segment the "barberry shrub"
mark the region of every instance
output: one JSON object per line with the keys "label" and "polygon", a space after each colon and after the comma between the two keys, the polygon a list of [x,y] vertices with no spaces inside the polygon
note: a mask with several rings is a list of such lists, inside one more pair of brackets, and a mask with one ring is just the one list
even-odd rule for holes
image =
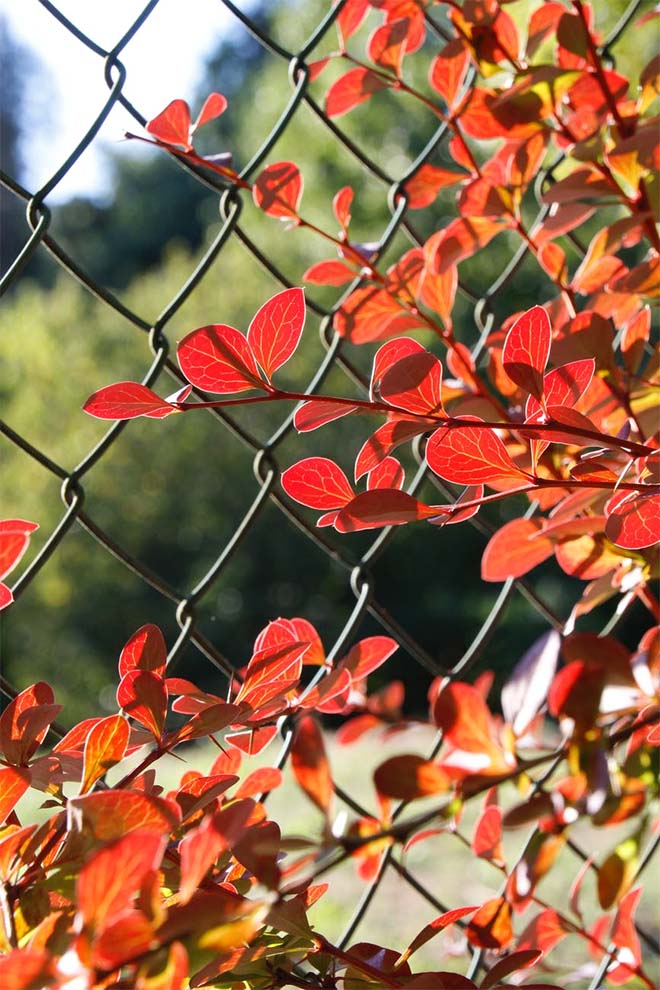
{"label": "barberry shrub", "polygon": [[[654,987],[653,961],[643,957],[653,938],[635,924],[645,865],[654,850],[660,728],[660,626],[652,582],[657,575],[660,504],[657,399],[660,370],[651,330],[651,305],[660,292],[660,240],[656,226],[660,159],[657,122],[658,58],[642,69],[637,90],[604,59],[590,6],[579,1],[543,3],[532,11],[525,37],[497,0],[445,3],[452,32],[437,49],[424,90],[408,83],[407,64],[438,39],[431,3],[347,0],[336,13],[340,49],[303,69],[316,80],[333,61],[350,67],[327,88],[325,114],[338,118],[386,90],[423,103],[451,132],[452,169],[424,163],[396,191],[396,207],[431,212],[440,190],[455,186],[457,215],[382,271],[378,254],[350,237],[352,188],[339,189],[331,202],[337,235],[308,222],[300,212],[304,181],[294,162],[272,162],[249,184],[222,155],[205,158],[194,150],[194,131],[227,109],[223,95],[211,93],[194,124],[187,103],[177,99],[146,126],[151,144],[251,196],[255,207],[293,229],[307,228],[335,247],[335,257],[313,264],[301,280],[346,289],[332,320],[335,333],[354,345],[375,345],[369,389],[353,397],[291,391],[277,385],[277,371],[295,355],[305,322],[305,292],[288,287],[261,305],[245,333],[221,323],[192,330],[178,345],[181,389],[165,399],[137,381],[109,385],[90,397],[84,409],[100,419],[160,418],[204,408],[250,403],[293,402],[295,427],[307,433],[349,416],[365,437],[356,454],[353,480],[328,457],[311,456],[289,466],[280,477],[283,491],[340,534],[388,526],[463,524],[488,504],[508,499],[521,508],[489,541],[481,561],[484,582],[520,578],[553,556],[562,572],[584,581],[565,628],[547,632],[521,657],[498,698],[489,704],[490,674],[471,684],[447,678],[430,683],[428,721],[442,741],[430,759],[406,747],[402,686],[394,681],[372,694],[367,680],[398,648],[386,635],[363,639],[338,660],[327,656],[317,631],[303,618],[275,619],[258,635],[251,658],[221,698],[167,672],[167,648],[157,626],[142,626],[119,656],[117,714],[87,719],[47,747],[59,711],[51,686],[39,682],[17,696],[0,719],[0,868],[3,932],[2,987],[135,988],[452,988],[573,985]],[[309,922],[308,911],[325,892],[327,871],[351,857],[364,883],[375,881],[390,858],[446,832],[494,871],[493,892],[482,903],[452,906],[423,927],[408,945],[335,944]],[[548,297],[524,312],[514,310],[480,342],[452,322],[460,266],[506,230],[519,238],[543,272]],[[376,766],[369,812],[345,821],[335,816],[335,786],[319,722],[323,714],[344,717],[336,739],[346,746],[368,733],[399,733],[401,752]],[[241,774],[242,754],[261,752],[280,734],[297,783],[321,813],[318,835],[291,841],[269,817],[264,797],[281,783],[280,764]],[[620,826],[605,853],[586,858],[558,904],[546,902],[536,889],[587,823],[597,829]],[[635,649],[578,627],[583,616],[610,599],[618,610],[637,598],[651,618]],[[187,770],[169,793],[158,785],[154,763],[187,744],[208,737],[220,751],[208,774]],[[467,974],[415,967],[415,952],[453,924],[463,931]],[[393,452],[414,440],[422,452],[428,476],[445,494],[432,504],[419,500]],[[0,567],[5,574],[17,563],[35,524],[14,520],[0,524]],[[16,807],[29,788],[44,791],[50,816],[42,824],[22,822]],[[568,940],[583,948],[583,964],[568,972],[551,952]],[[532,829],[514,860],[507,854],[504,829]],[[351,51],[366,16],[379,17],[364,54]],[[587,884],[598,901],[595,915],[580,904]],[[479,803],[477,818],[466,828],[462,813],[469,802]],[[430,329],[437,346],[425,347],[412,335]],[[529,223],[535,184],[543,207]],[[593,220],[606,205],[608,222],[593,232]],[[0,605],[11,604],[11,592],[0,585]]]}

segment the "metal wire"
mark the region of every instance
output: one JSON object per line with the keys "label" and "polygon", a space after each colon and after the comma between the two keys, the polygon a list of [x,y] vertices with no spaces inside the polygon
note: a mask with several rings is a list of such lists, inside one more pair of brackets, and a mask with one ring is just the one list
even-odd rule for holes
{"label": "metal wire", "polygon": [[[198,607],[213,591],[268,505],[277,512],[284,530],[293,526],[345,576],[347,590],[355,598],[328,655],[339,656],[359,630],[366,614],[398,642],[413,664],[430,674],[454,678],[475,666],[500,623],[505,610],[517,591],[530,614],[551,627],[562,629],[565,620],[528,580],[509,581],[500,589],[482,625],[460,659],[450,666],[430,654],[411,630],[403,627],[380,599],[373,564],[398,537],[394,527],[378,532],[358,556],[350,546],[332,543],[282,493],[278,485],[280,466],[277,451],[292,431],[292,409],[277,410],[278,419],[264,442],[226,411],[212,410],[212,422],[223,443],[238,443],[251,452],[258,487],[233,532],[196,584],[186,590],[136,557],[85,508],[85,479],[133,424],[117,423],[69,470],[33,444],[9,423],[0,423],[2,436],[61,483],[62,515],[40,551],[13,584],[17,611],[27,585],[39,579],[44,567],[72,527],[80,527],[104,551],[170,604],[180,631],[168,659],[173,666],[190,647],[226,678],[234,676],[234,665],[199,628]],[[177,159],[177,164],[217,196],[222,227],[175,297],[166,299],[155,322],[126,304],[87,271],[83,259],[73,258],[51,233],[52,211],[47,201],[92,143],[113,108],[120,105],[141,126],[147,120],[126,96],[128,74],[121,58],[138,35],[147,34],[158,0],[150,1],[112,49],[107,50],[70,20],[49,0],[39,0],[42,6],[74,40],[97,58],[108,92],[85,134],[39,189],[28,191],[15,176],[0,174],[0,182],[26,207],[26,238],[23,247],[0,280],[0,293],[17,284],[35,253],[47,251],[58,267],[125,322],[127,335],[136,331],[144,337],[146,366],[142,382],[154,388],[167,378],[183,381],[170,356],[169,327],[177,312],[210,274],[229,242],[238,242],[283,288],[292,285],[278,262],[261,249],[242,222],[243,201],[238,191]],[[408,214],[403,186],[451,137],[444,122],[435,128],[411,166],[399,177],[390,175],[333,120],[329,119],[310,91],[308,62],[333,25],[342,4],[332,7],[298,51],[287,51],[230,0],[222,0],[225,7],[271,57],[287,66],[291,91],[278,119],[240,173],[244,180],[254,175],[298,113],[309,111],[351,158],[380,186],[391,217],[378,241],[374,256],[379,259],[399,232],[415,244],[420,244]],[[310,297],[307,305],[321,320],[321,339],[326,352],[307,387],[310,393],[317,393],[330,372],[344,372],[347,382],[366,391],[367,383],[331,329],[332,315],[359,282],[358,278],[329,311]],[[493,307],[527,258],[528,248],[523,243],[485,290],[461,281],[462,296],[474,304],[479,339],[472,346],[477,357],[494,325]],[[339,943],[347,944],[365,921],[386,873],[391,870],[439,912],[448,908],[433,890],[433,876],[421,881],[389,850],[378,877],[365,890]],[[640,2],[631,3],[601,48],[610,58],[617,41],[624,37]],[[338,787],[338,797],[359,815],[368,815],[360,796]],[[418,488],[426,479],[451,494],[435,477],[427,479],[422,451],[416,447],[419,470],[410,490]],[[284,719],[281,726],[283,744],[277,765],[285,766],[291,744],[291,727]],[[486,541],[494,527],[478,516],[470,522]],[[557,161],[537,181],[537,193],[551,180]],[[610,961],[609,955],[595,973],[591,986],[598,985]],[[0,687],[5,697],[14,698],[17,690],[3,678]],[[445,30],[427,17],[428,27],[442,38]],[[475,973],[482,957],[476,954],[472,966]],[[646,866],[658,842],[645,857]],[[585,857],[574,842],[571,849]]]}

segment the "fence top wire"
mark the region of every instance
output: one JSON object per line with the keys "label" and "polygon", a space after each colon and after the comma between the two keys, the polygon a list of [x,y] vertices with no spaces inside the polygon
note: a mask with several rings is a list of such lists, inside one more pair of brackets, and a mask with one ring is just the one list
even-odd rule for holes
{"label": "fence top wire", "polygon": [[[211,595],[217,591],[260,525],[282,525],[283,540],[296,529],[341,576],[347,593],[343,623],[329,651],[330,658],[342,655],[367,617],[396,640],[410,660],[430,675],[457,678],[475,669],[513,601],[544,624],[561,631],[566,622],[547,592],[526,578],[507,580],[497,592],[481,625],[462,655],[450,665],[434,654],[393,613],[383,597],[376,566],[399,537],[393,526],[378,532],[362,547],[334,542],[283,494],[278,481],[283,467],[282,452],[293,430],[293,409],[272,412],[266,439],[247,420],[224,409],[208,411],[209,424],[221,444],[236,444],[252,462],[254,483],[231,533],[196,580],[183,587],[176,572],[143,560],[97,517],[97,501],[86,496],[97,467],[112,455],[125,432],[137,429],[133,423],[115,423],[71,466],[37,445],[9,422],[0,423],[3,439],[59,483],[62,506],[60,518],[13,586],[17,620],[21,613],[21,599],[32,583],[41,581],[49,561],[72,531],[84,531],[97,548],[169,605],[178,631],[167,658],[171,670],[195,657],[212,666],[227,683],[236,677],[236,652],[230,644],[211,637],[198,615]],[[130,77],[122,60],[138,36],[148,35],[158,0],[149,2],[109,50],[81,29],[50,0],[39,0],[42,6],[75,41],[95,56],[108,93],[80,140],[39,189],[29,190],[14,176],[1,174],[2,185],[26,208],[26,242],[0,280],[0,292],[17,286],[34,256],[47,252],[60,270],[80,285],[124,326],[126,335],[140,335],[144,357],[143,385],[170,389],[186,382],[171,356],[173,322],[202,283],[214,277],[226,251],[236,244],[282,288],[292,286],[283,262],[263,249],[244,214],[244,198],[238,189],[179,159],[176,164],[218,199],[219,225],[212,240],[175,296],[160,299],[160,310],[155,319],[91,275],[83,258],[73,257],[52,231],[57,208],[48,202],[94,141],[113,110],[121,106],[141,128],[147,119],[129,99]],[[228,0],[223,5],[274,61],[288,73],[289,92],[276,119],[238,175],[249,181],[275,150],[293,119],[302,114],[327,131],[346,156],[368,172],[388,206],[389,219],[373,247],[373,259],[383,258],[396,236],[421,245],[403,195],[404,184],[452,137],[444,121],[432,130],[420,152],[402,174],[392,176],[328,115],[314,97],[309,67],[321,45],[326,43],[342,4],[332,7],[296,51],[287,49],[263,29],[254,17]],[[346,384],[368,391],[368,380],[351,352],[332,329],[332,316],[361,281],[358,277],[330,309],[308,295],[308,307],[319,322],[319,342],[323,352],[305,391],[317,394],[330,375],[341,375]],[[474,306],[477,336],[471,348],[476,359],[495,324],[495,308],[529,256],[524,243],[495,273],[486,291],[464,279],[459,287],[465,301]],[[388,850],[380,875],[367,886],[337,944],[345,947],[365,921],[386,877],[395,874],[436,912],[448,910],[433,878],[421,880]],[[601,47],[610,60],[641,5],[635,1],[628,6]],[[417,472],[408,490],[413,494],[430,481],[447,497],[452,490],[427,472],[421,447],[415,446]],[[360,795],[338,786],[337,798],[361,817],[372,814]],[[282,746],[277,765],[287,764],[292,737],[291,726],[286,721],[281,725]],[[480,515],[469,522],[485,542],[496,528]],[[558,162],[554,162],[539,175],[537,190],[552,181]],[[596,988],[604,978],[610,958],[606,956],[590,984]],[[641,927],[638,932],[650,951],[659,952],[655,938]],[[483,952],[475,951],[468,975],[475,977],[483,962]],[[3,676],[0,687],[7,699],[16,696],[16,688]],[[428,16],[426,25],[440,37],[447,36],[443,26]],[[657,839],[647,850],[641,869],[647,868],[657,848]],[[587,852],[571,840],[572,853],[586,860]],[[55,722],[50,731],[62,736],[66,729]],[[608,627],[608,632],[626,611],[621,608]],[[468,88],[474,81],[473,70],[464,84]],[[541,219],[548,207],[538,206]],[[585,253],[576,238],[575,250]]]}

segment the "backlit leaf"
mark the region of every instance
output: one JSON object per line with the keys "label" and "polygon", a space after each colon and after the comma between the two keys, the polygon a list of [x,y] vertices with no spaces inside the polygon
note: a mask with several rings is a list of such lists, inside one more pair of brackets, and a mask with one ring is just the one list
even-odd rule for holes
{"label": "backlit leaf", "polygon": [[316,263],[306,270],[303,276],[304,281],[322,285],[341,286],[353,280],[356,276],[356,271],[340,260],[327,260]]}
{"label": "backlit leaf", "polygon": [[17,803],[30,786],[30,773],[27,768],[11,767],[0,767],[0,825],[4,822]]}
{"label": "backlit leaf", "polygon": [[484,808],[477,821],[473,835],[471,847],[475,856],[499,863],[503,863],[503,854],[501,841],[502,835],[502,810],[498,805],[490,804]]}
{"label": "backlit leaf", "polygon": [[223,95],[217,92],[212,92],[206,99],[191,129],[192,132],[221,115],[225,110],[227,106],[227,100]]}
{"label": "backlit leaf", "polygon": [[343,506],[336,517],[335,526],[338,532],[350,532],[392,525],[401,525],[410,522],[434,517],[446,510],[442,508],[425,505],[406,492],[398,489],[372,489],[360,493]]}
{"label": "backlit leaf", "polygon": [[435,428],[435,421],[419,419],[411,420],[402,415],[392,414],[392,418],[377,429],[373,435],[367,439],[358,454],[355,465],[355,480],[359,480],[363,475],[371,471],[398,446],[420,434]]}
{"label": "backlit leaf", "polygon": [[342,660],[339,665],[343,669],[348,670],[354,679],[361,680],[380,667],[398,648],[397,642],[390,637],[380,635],[365,638],[357,643]]}
{"label": "backlit leaf", "polygon": [[501,949],[507,946],[513,937],[513,931],[511,921],[511,909],[507,902],[501,896],[487,901],[481,906],[469,923],[466,932],[469,943],[475,947],[491,949]]}
{"label": "backlit leaf", "polygon": [[542,911],[534,918],[528,924],[517,940],[518,951],[537,948],[547,953],[569,933],[563,925],[560,917],[555,910],[549,908]]}
{"label": "backlit leaf", "polygon": [[392,757],[378,766],[374,773],[374,783],[379,794],[385,797],[408,801],[448,791],[451,787],[451,779],[437,764],[412,754],[407,754]]}
{"label": "backlit leaf", "polygon": [[0,521],[0,579],[4,578],[18,563],[26,551],[31,533],[39,528],[38,524],[20,519],[9,519]]}
{"label": "backlit leaf", "polygon": [[61,711],[62,706],[54,704],[54,696],[51,686],[45,682],[39,682],[23,690],[7,705],[0,718],[0,746],[7,762],[16,765],[25,764],[34,754],[45,737],[51,723]]}
{"label": "backlit leaf", "polygon": [[357,345],[387,339],[420,327],[422,323],[421,317],[410,314],[387,290],[371,285],[366,285],[354,290],[335,313],[332,325],[339,335],[347,338]]}
{"label": "backlit leaf", "polygon": [[162,737],[167,704],[168,692],[163,678],[151,670],[132,670],[122,677],[117,693],[117,704],[128,714],[151,732],[158,741]]}
{"label": "backlit leaf", "polygon": [[319,399],[305,402],[295,410],[293,423],[298,432],[310,432],[328,423],[354,412],[358,407],[332,401]]}
{"label": "backlit leaf", "polygon": [[84,751],[84,769],[80,790],[81,794],[86,792],[113,766],[120,762],[125,754],[129,738],[129,728],[127,720],[117,713],[102,719],[93,726],[86,739]]}
{"label": "backlit leaf", "polygon": [[420,286],[419,297],[422,303],[440,316],[446,327],[451,326],[451,317],[458,285],[458,277],[456,266],[443,267],[443,272],[435,272],[426,268]]}
{"label": "backlit leaf", "polygon": [[262,390],[266,387],[260,376],[253,352],[245,337],[236,329],[222,324],[205,326],[191,332],[179,343],[177,355],[181,370],[192,385],[205,391],[222,394],[235,393],[257,388]]}
{"label": "backlit leaf", "polygon": [[402,489],[405,482],[405,474],[401,465],[394,457],[387,457],[369,472],[367,479],[367,489],[390,489],[392,488]]}
{"label": "backlit leaf", "polygon": [[291,764],[294,775],[299,785],[324,815],[328,815],[332,801],[334,787],[321,732],[315,719],[311,715],[306,715],[297,723],[291,750]]}
{"label": "backlit leaf", "polygon": [[408,198],[408,207],[412,209],[423,208],[433,203],[441,189],[447,188],[462,182],[468,177],[465,173],[452,171],[429,164],[423,164],[412,177],[405,182],[404,188]]}
{"label": "backlit leaf", "polygon": [[282,486],[287,494],[296,501],[312,508],[327,510],[340,508],[353,498],[353,491],[344,473],[334,461],[323,457],[312,457],[300,461],[283,472],[281,480]]}
{"label": "backlit leaf", "polygon": [[143,416],[154,418],[163,418],[177,411],[175,406],[159,396],[146,386],[136,382],[120,382],[102,388],[94,393],[84,404],[83,410],[96,418],[114,420],[125,420]]}
{"label": "backlit leaf", "polygon": [[660,494],[636,495],[630,496],[628,492],[610,501],[608,518],[605,528],[605,534],[615,545],[627,549],[640,549],[655,545],[660,538]]}
{"label": "backlit leaf", "polygon": [[527,519],[521,518],[512,520],[499,529],[490,539],[482,556],[481,569],[482,579],[486,581],[504,581],[512,577],[520,577],[550,557],[554,551],[554,542],[540,535],[544,524],[539,518]]}
{"label": "backlit leaf", "polygon": [[257,361],[269,380],[274,372],[288,361],[297,348],[302,332],[305,319],[305,300],[303,291],[299,288],[286,289],[272,297],[258,310],[247,331],[247,340]]}
{"label": "backlit leaf", "polygon": [[509,377],[527,392],[539,401],[543,398],[544,380],[544,372],[548,360],[552,335],[550,320],[545,310],[539,306],[535,306],[520,317],[509,330],[505,342],[502,355],[504,368]]}
{"label": "backlit leaf", "polygon": [[280,219],[297,219],[298,209],[303,191],[303,178],[296,164],[289,161],[283,161],[269,165],[260,173],[253,186],[253,198],[256,205],[268,215]]}
{"label": "backlit leaf", "polygon": [[370,60],[381,67],[392,72],[396,75],[400,76],[403,57],[405,53],[410,23],[407,18],[403,17],[386,22],[376,29],[370,37],[367,46],[367,53]]}
{"label": "backlit leaf", "polygon": [[190,137],[191,118],[188,104],[183,99],[175,99],[159,114],[146,124],[146,130],[158,140],[164,143],[182,147],[186,152],[192,148]]}
{"label": "backlit leaf", "polygon": [[177,826],[180,819],[180,808],[173,802],[134,791],[109,790],[95,792],[69,799],[69,813],[71,824],[88,825],[95,836],[102,841],[111,841],[137,829],[145,829],[153,832],[168,833]]}
{"label": "backlit leaf", "polygon": [[326,96],[326,112],[330,118],[345,114],[356,106],[370,99],[373,94],[389,86],[388,81],[381,75],[367,68],[357,67],[350,70],[333,83]]}
{"label": "backlit leaf", "polygon": [[185,837],[179,844],[178,850],[181,861],[181,884],[179,890],[179,903],[187,903],[196,891],[205,874],[221,853],[230,848],[237,842],[253,812],[255,805],[251,799],[235,801],[227,807],[205,818],[200,825],[188,832]]}
{"label": "backlit leaf", "polygon": [[137,669],[151,671],[161,676],[165,675],[167,660],[167,648],[161,630],[155,624],[146,624],[138,629],[130,638],[123,648],[119,659],[118,670],[120,679],[124,677],[129,671]]}
{"label": "backlit leaf", "polygon": [[424,415],[443,412],[442,401],[442,364],[436,356],[427,351],[421,351],[402,358],[390,367],[381,380],[379,390],[382,400],[406,412]]}
{"label": "backlit leaf", "polygon": [[[497,738],[496,731],[491,714],[480,692],[473,686],[460,682],[451,682],[441,690],[433,705],[433,719],[437,727],[442,730],[446,742],[455,749],[468,754],[478,754],[484,758],[484,764],[479,768],[480,772],[501,773],[511,769],[511,765],[506,758]],[[448,765],[446,760],[444,766]]]}
{"label": "backlit leaf", "polygon": [[[400,958],[403,961],[407,960],[410,956],[439,933],[462,918],[473,913],[478,909],[478,905],[458,908],[445,912],[425,926],[412,941]],[[460,988],[461,984],[457,982],[455,987]],[[429,987],[436,985],[429,983]],[[445,986],[450,987],[449,982]]]}
{"label": "backlit leaf", "polygon": [[130,906],[134,897],[148,873],[158,868],[166,846],[166,837],[157,831],[152,831],[145,828],[138,828],[114,841],[91,856],[79,873],[76,885],[76,905],[84,926],[100,930],[114,917]]}
{"label": "backlit leaf", "polygon": [[452,221],[443,229],[432,235],[423,247],[429,269],[436,273],[442,273],[451,267],[470,257],[479,249],[486,246],[495,236],[506,229],[506,223],[486,217],[462,217]]}
{"label": "backlit leaf", "polygon": [[470,60],[469,51],[461,39],[455,38],[446,45],[433,60],[429,74],[430,85],[442,96],[450,109],[453,107],[466,75]]}
{"label": "backlit leaf", "polygon": [[480,425],[476,417],[471,417],[476,422],[474,426],[457,425],[440,427],[427,441],[426,456],[431,470],[445,480],[468,485],[497,483],[515,481],[523,483],[528,476],[512,462],[502,441],[493,429]]}

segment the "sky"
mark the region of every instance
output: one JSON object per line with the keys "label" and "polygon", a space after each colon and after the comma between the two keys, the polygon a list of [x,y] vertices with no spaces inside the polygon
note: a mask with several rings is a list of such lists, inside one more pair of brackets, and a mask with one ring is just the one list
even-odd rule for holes
{"label": "sky", "polygon": [[[27,147],[25,183],[32,189],[38,188],[57,170],[90,126],[107,98],[103,59],[87,49],[37,0],[0,0],[0,14],[6,17],[11,35],[36,54],[46,74],[33,73],[35,86],[28,86],[28,121],[40,124]],[[150,119],[176,98],[191,99],[201,77],[205,58],[216,46],[220,38],[233,28],[234,19],[219,0],[161,0],[120,57],[127,70],[126,97]],[[79,193],[100,196],[108,190],[108,174],[101,148],[112,147],[135,153],[123,139],[124,131],[140,132],[137,123],[120,107],[113,108],[98,137],[48,199],[59,202]],[[112,48],[143,10],[148,0],[55,0],[59,10],[105,50]],[[247,10],[249,3],[238,1],[237,6]]]}

